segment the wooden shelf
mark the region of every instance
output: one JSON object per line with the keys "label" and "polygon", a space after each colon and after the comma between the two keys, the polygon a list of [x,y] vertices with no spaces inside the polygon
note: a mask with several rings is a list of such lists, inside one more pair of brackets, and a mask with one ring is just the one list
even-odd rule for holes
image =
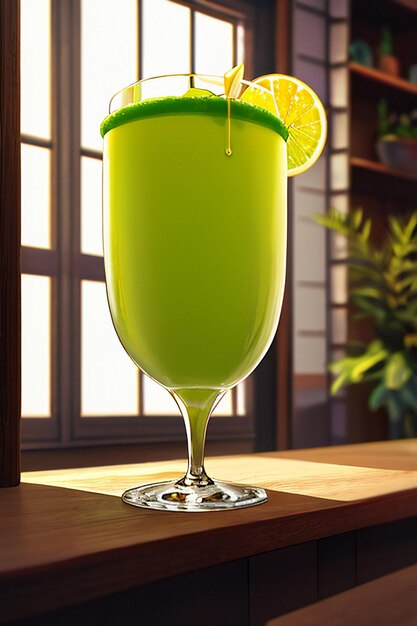
{"label": "wooden shelf", "polygon": [[348,66],[352,73],[372,81],[377,81],[377,82],[398,90],[417,96],[417,84],[412,83],[402,78],[392,76],[374,68],[370,68],[351,61]]}
{"label": "wooden shelf", "polygon": [[378,162],[358,157],[350,157],[350,165],[353,167],[368,171],[403,179],[417,183],[417,175],[411,172],[407,172],[403,170],[392,168]]}

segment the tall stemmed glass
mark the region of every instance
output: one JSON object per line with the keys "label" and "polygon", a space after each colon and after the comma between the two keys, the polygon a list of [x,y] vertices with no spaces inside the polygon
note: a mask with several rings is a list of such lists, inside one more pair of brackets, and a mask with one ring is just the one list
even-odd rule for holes
{"label": "tall stemmed glass", "polygon": [[199,511],[227,509],[258,504],[266,500],[266,492],[261,488],[225,483],[209,478],[204,469],[204,444],[209,416],[224,394],[251,373],[267,351],[277,328],[284,286],[286,250],[287,157],[284,126],[276,117],[260,108],[224,97],[223,77],[176,75],[143,80],[121,91],[112,99],[109,116],[103,122],[104,245],[107,293],[114,326],[124,348],[141,369],[170,392],[182,412],[188,439],[188,467],[183,479],[141,486],[125,491],[122,500],[133,505],[164,510]]}

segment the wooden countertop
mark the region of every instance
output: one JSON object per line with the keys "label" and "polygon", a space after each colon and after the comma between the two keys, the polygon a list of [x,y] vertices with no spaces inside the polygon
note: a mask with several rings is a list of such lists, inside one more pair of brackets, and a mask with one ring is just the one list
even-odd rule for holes
{"label": "wooden countertop", "polygon": [[256,507],[221,513],[169,513],[138,509],[123,504],[119,497],[124,489],[137,484],[180,476],[184,468],[184,461],[30,473],[23,474],[21,487],[0,490],[0,621],[66,606],[75,601],[81,602],[185,572],[368,526],[417,515],[417,440],[400,441],[264,454],[206,459],[209,474],[232,481],[260,485],[268,490],[269,502]]}

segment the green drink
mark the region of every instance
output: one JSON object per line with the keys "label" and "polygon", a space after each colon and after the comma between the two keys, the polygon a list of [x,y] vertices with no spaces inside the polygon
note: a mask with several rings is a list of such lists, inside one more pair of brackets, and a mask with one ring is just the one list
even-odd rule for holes
{"label": "green drink", "polygon": [[[227,156],[225,150],[226,102],[218,98],[188,100],[179,98],[136,105],[138,118],[113,128],[104,136],[105,224],[106,275],[109,301],[115,328],[126,350],[143,371],[167,388],[180,391],[190,389],[225,390],[237,384],[255,368],[269,346],[276,330],[284,285],[286,249],[286,143],[277,132],[253,119],[253,106],[240,104],[240,119],[235,119],[233,107],[231,113],[231,155]],[[160,107],[167,104],[170,108],[160,113]],[[197,108],[189,113],[190,104]]]}
{"label": "green drink", "polygon": [[104,241],[107,293],[114,326],[125,349],[140,368],[172,393],[184,416],[189,446],[189,469],[182,480],[130,490],[123,495],[125,501],[134,505],[175,510],[209,510],[256,504],[267,499],[262,489],[213,482],[204,472],[203,455],[206,427],[211,411],[225,392],[241,381],[256,367],[268,348],[276,331],[282,300],[285,276],[287,171],[286,129],[277,117],[257,106],[219,97],[166,97],[148,98],[137,102],[134,88],[132,103],[119,109],[103,121]]}

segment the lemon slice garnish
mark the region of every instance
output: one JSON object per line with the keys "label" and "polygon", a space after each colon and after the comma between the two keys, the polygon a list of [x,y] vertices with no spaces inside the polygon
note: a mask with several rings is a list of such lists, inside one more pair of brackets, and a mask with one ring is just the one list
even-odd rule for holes
{"label": "lemon slice garnish", "polygon": [[[327,133],[327,124],[325,110],[319,98],[313,90],[299,79],[289,76],[278,74],[273,74],[254,79],[251,86],[246,89],[239,99],[267,110],[278,116],[288,129],[287,151],[288,165],[288,176],[294,176],[307,170],[317,161],[324,147]],[[257,85],[265,88],[268,92],[258,88]]]}
{"label": "lemon slice garnish", "polygon": [[238,98],[242,85],[241,81],[242,81],[244,73],[244,64],[239,64],[224,74],[224,86],[225,94],[226,98],[230,98],[234,99]]}

